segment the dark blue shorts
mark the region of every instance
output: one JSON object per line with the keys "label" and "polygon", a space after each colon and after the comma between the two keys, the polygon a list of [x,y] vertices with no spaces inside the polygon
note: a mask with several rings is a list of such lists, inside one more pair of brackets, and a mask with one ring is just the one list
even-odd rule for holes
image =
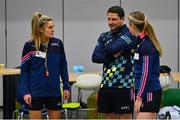
{"label": "dark blue shorts", "polygon": [[[162,91],[160,88],[160,90],[149,92],[146,94],[142,101],[142,106],[140,108],[140,112],[153,112],[158,113],[160,108],[162,97]],[[138,92],[136,89],[136,94],[137,96],[137,92]]]}
{"label": "dark blue shorts", "polygon": [[98,93],[98,98],[97,102],[98,108],[98,112],[105,113],[114,113],[118,114],[133,113],[134,99],[133,101],[134,95],[133,96],[134,92],[133,89],[117,88],[100,88],[99,92]]}
{"label": "dark blue shorts", "polygon": [[52,110],[61,110],[62,108],[62,102],[61,97],[32,97],[32,102],[31,105],[33,106],[28,108],[31,110],[43,110],[41,109],[46,108]]}

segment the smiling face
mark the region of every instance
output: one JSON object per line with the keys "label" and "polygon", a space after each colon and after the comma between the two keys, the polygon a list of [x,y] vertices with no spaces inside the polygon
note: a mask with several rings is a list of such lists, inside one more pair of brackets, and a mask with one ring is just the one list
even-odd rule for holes
{"label": "smiling face", "polygon": [[122,18],[119,17],[117,13],[112,13],[110,12],[107,14],[108,24],[111,31],[115,31],[119,28],[124,24],[124,17]]}

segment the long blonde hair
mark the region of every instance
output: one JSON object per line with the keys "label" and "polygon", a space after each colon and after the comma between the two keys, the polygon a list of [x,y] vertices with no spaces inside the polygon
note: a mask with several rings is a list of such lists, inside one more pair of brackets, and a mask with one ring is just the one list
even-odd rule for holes
{"label": "long blonde hair", "polygon": [[139,11],[135,11],[135,12],[130,13],[128,17],[129,23],[133,23],[137,28],[140,32],[144,32],[147,33],[148,36],[152,42],[159,53],[159,56],[162,56],[163,51],[161,46],[159,42],[159,39],[158,39],[153,27],[149,22],[146,15],[143,13]]}
{"label": "long blonde hair", "polygon": [[41,49],[40,48],[41,42],[42,44],[41,38],[41,34],[40,29],[44,29],[45,24],[49,21],[53,21],[53,19],[51,17],[44,15],[39,12],[35,12],[37,13],[34,13],[32,18],[31,25],[31,40],[34,41],[36,49],[37,50]]}

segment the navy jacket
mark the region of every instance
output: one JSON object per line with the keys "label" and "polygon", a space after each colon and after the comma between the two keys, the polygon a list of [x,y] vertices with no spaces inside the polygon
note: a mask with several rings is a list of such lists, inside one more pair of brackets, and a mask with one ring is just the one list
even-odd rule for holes
{"label": "navy jacket", "polygon": [[135,56],[137,57],[134,57],[135,62],[134,66],[134,70],[135,74],[134,73],[135,81],[135,88],[138,92],[137,97],[141,99],[143,98],[146,99],[147,93],[150,92],[155,91],[161,89],[159,78],[159,71],[160,65],[159,54],[155,47],[148,37],[147,35],[142,35],[144,36],[138,37],[140,42],[136,50]]}
{"label": "navy jacket", "polygon": [[[137,42],[136,37],[131,34],[127,26],[125,25],[124,25],[120,28],[119,28],[117,32],[107,31],[109,32],[102,33],[98,39],[97,44],[94,50],[92,57],[92,61],[95,63],[102,63],[103,65],[103,78],[102,82],[101,87],[105,87],[122,88],[129,88],[133,87],[134,83],[133,82],[133,54],[135,50],[134,50],[137,44]],[[118,57],[117,58],[113,57],[114,54],[120,52],[121,50],[121,55]]]}
{"label": "navy jacket", "polygon": [[[63,84],[64,89],[69,89],[69,80],[67,67],[67,63],[65,54],[63,44],[60,39],[55,38],[51,38],[48,45],[47,58],[47,65],[49,73],[49,74],[48,78],[45,74],[46,69],[45,68],[45,60],[42,56],[38,56],[38,52],[40,52],[35,50],[35,44],[32,42],[26,42],[23,49],[21,67],[20,81],[22,96],[26,94],[31,94],[33,98],[34,97],[45,97],[56,96],[60,96],[60,77],[61,77]],[[42,45],[41,44],[40,50],[41,52],[45,52]]]}

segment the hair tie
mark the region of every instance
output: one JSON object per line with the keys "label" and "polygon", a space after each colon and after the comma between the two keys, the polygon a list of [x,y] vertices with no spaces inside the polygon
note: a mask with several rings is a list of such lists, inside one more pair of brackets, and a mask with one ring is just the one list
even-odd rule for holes
{"label": "hair tie", "polygon": [[148,18],[147,20],[147,16],[148,15],[144,14],[144,22],[147,22]]}
{"label": "hair tie", "polygon": [[145,13],[144,16],[144,27],[143,32],[146,27],[148,23],[147,15]]}

